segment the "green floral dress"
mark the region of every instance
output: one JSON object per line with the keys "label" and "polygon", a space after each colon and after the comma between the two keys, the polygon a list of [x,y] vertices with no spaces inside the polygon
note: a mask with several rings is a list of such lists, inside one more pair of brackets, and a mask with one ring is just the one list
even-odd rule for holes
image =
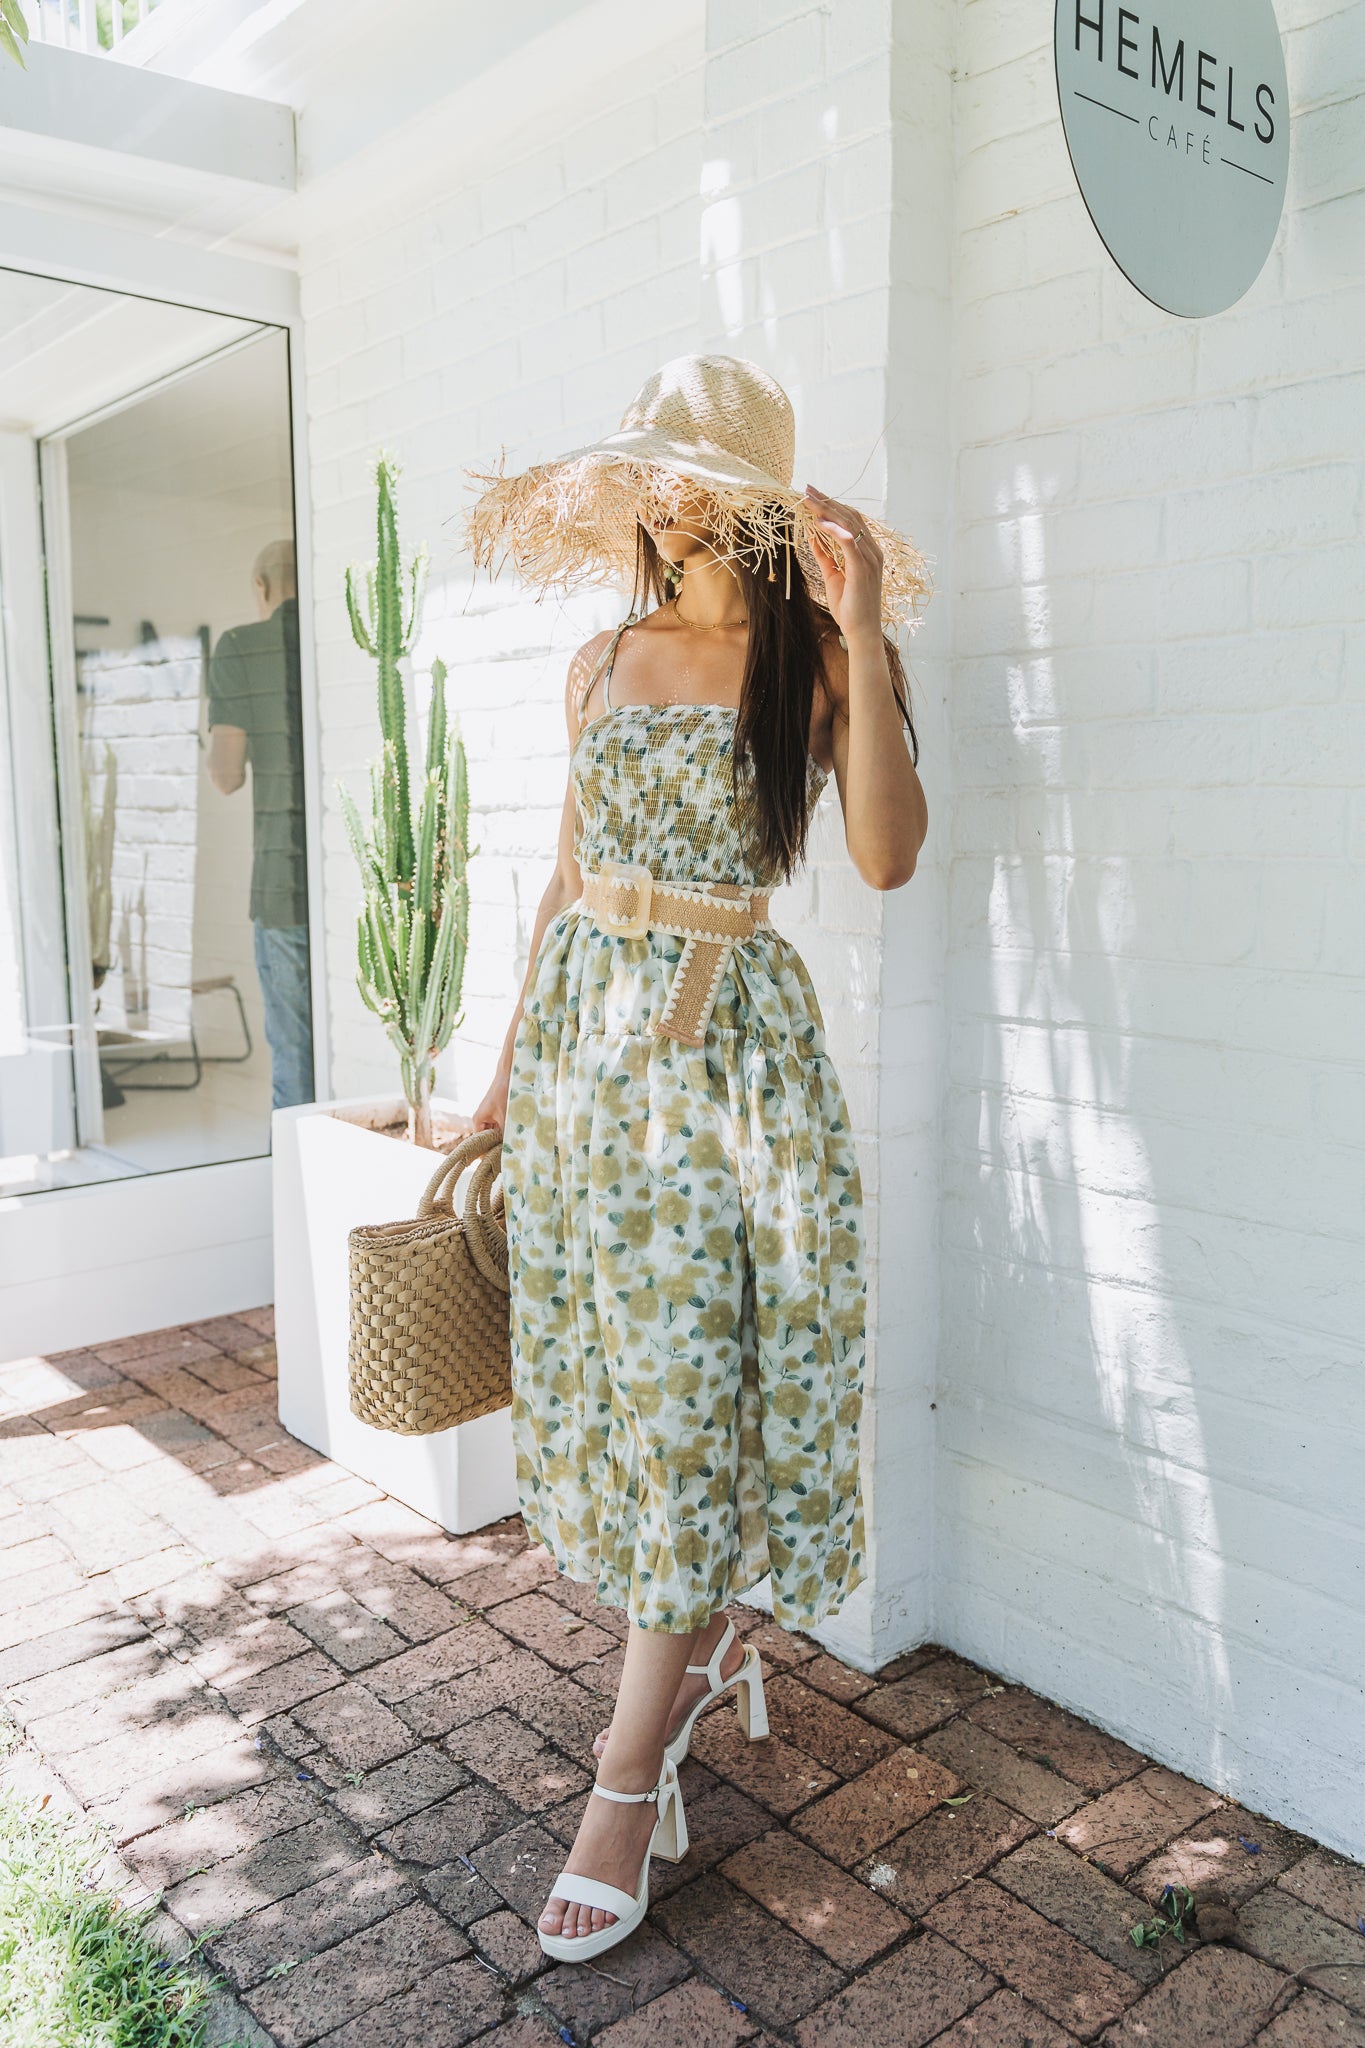
{"label": "green floral dress", "polygon": [[[843,1090],[825,1043],[822,1013],[805,964],[788,940],[768,930],[735,944],[701,1048],[651,1033],[684,941],[656,930],[631,938],[605,932],[575,903],[547,926],[517,1026],[501,1163],[510,1247],[513,1419],[520,1501],[531,1538],[543,1541],[563,1571],[645,1628],[688,1633],[770,1573],[774,1619],[803,1629],[834,1613],[866,1570],[858,1457],[867,1311],[861,1182]],[[742,850],[730,775],[734,709],[714,704],[620,704],[587,721],[574,744],[575,856],[588,869],[607,858],[647,864],[656,878],[772,887],[779,878],[755,872]],[[810,759],[813,797],[827,773]]]}

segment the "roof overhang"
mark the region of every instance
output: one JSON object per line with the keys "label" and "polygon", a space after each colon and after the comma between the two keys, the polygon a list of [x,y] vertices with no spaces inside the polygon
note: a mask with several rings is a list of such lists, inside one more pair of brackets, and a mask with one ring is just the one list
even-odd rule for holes
{"label": "roof overhang", "polygon": [[0,64],[0,129],[85,151],[102,152],[207,179],[235,181],[278,192],[293,192],[296,182],[294,114],[289,106],[58,47],[30,44],[25,68]]}

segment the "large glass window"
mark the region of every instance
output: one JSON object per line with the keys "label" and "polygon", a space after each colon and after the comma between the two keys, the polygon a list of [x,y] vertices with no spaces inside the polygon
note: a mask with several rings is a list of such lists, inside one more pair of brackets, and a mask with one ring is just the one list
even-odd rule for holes
{"label": "large glass window", "polygon": [[268,1150],[271,1107],[313,1098],[301,688],[286,334],[218,316],[0,271],[0,697],[0,1192],[50,1188],[260,1155]]}

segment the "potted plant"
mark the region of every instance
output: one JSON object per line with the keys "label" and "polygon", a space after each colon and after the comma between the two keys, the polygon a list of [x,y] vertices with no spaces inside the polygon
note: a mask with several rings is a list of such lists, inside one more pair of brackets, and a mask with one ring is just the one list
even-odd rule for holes
{"label": "potted plant", "polygon": [[428,1436],[402,1437],[362,1422],[350,1412],[347,1358],[349,1327],[348,1239],[353,1226],[412,1216],[444,1150],[471,1128],[470,1120],[433,1095],[435,1062],[457,1026],[468,938],[468,792],[465,747],[446,706],[444,664],[434,661],[425,749],[409,746],[414,725],[403,672],[420,624],[427,550],[403,566],[397,531],[394,464],[382,454],[376,464],[378,559],[365,573],[347,571],[346,598],[355,643],[376,663],[381,749],[371,768],[369,823],[344,788],[340,799],[363,890],[357,930],[357,982],[363,1002],[381,1022],[398,1055],[402,1097],[337,1101],[275,1111],[272,1124],[280,1418],[293,1435],[457,1534],[516,1511],[517,1498],[509,1409]]}
{"label": "potted plant", "polygon": [[392,489],[397,470],[382,455],[377,465],[379,558],[366,575],[366,615],[362,615],[357,568],[346,573],[346,597],[354,640],[377,664],[382,749],[371,768],[371,823],[367,830],[349,790],[339,784],[341,804],[365,894],[358,922],[358,986],[364,1003],[381,1021],[399,1056],[411,1141],[421,1147],[431,1147],[431,1093],[436,1059],[453,1034],[463,979],[468,929],[468,798],[466,758],[462,740],[446,716],[444,663],[434,661],[424,776],[419,803],[414,802],[401,660],[410,654],[420,617],[427,556],[421,548],[404,576],[398,544]]}

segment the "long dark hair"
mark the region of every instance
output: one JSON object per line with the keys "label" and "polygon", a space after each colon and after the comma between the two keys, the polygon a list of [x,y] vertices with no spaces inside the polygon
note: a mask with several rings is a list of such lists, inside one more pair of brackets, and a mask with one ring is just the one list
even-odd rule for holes
{"label": "long dark hair", "polygon": [[[759,871],[789,879],[804,859],[810,822],[808,745],[817,676],[822,672],[825,646],[837,643],[837,626],[812,596],[794,545],[789,515],[781,519],[779,545],[767,554],[756,530],[740,520],[731,558],[743,592],[749,624],[747,653],[733,747],[732,774],[741,829],[749,833],[750,855]],[[664,561],[645,527],[638,525],[634,614],[669,601],[672,591]],[[893,691],[909,740],[912,762],[919,763],[918,741],[909,707],[905,669],[894,639],[883,635]]]}

